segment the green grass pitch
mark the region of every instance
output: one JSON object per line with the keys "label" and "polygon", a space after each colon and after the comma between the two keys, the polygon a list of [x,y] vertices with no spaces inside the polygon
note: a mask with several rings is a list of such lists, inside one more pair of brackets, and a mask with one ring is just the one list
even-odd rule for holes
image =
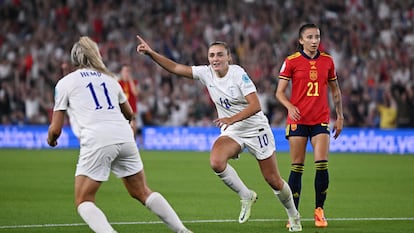
{"label": "green grass pitch", "polygon": [[[309,153],[306,161],[300,210],[303,220],[304,232],[352,233],[357,232],[383,233],[394,232],[414,232],[414,155],[348,154],[332,153],[329,160],[330,186],[325,207],[325,213],[330,226],[325,229],[318,229],[313,226],[314,193],[313,188],[314,169],[313,164],[313,155]],[[261,176],[257,163],[249,153],[243,153],[240,159],[231,162],[247,185],[258,193],[259,199],[253,207],[251,219],[246,223],[240,225],[237,221],[240,205],[238,196],[225,186],[214,174],[209,166],[209,156],[207,152],[149,151],[141,151],[148,182],[150,188],[163,194],[174,208],[186,225],[196,233],[214,232],[260,233],[289,232],[285,229],[286,213]],[[21,233],[68,233],[91,232],[78,215],[73,204],[73,180],[75,166],[77,159],[77,150],[24,150],[2,149],[0,153],[0,232]],[[112,175],[109,181],[103,184],[97,196],[97,204],[106,214],[109,220],[118,232],[142,232],[155,233],[170,232],[164,224],[141,204],[129,197],[120,180]],[[288,178],[290,165],[288,153],[278,153],[278,164],[282,177]]]}

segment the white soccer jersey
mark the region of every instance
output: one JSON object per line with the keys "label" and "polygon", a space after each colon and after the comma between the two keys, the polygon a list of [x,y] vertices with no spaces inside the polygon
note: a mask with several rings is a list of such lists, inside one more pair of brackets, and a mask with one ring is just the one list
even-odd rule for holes
{"label": "white soccer jersey", "polygon": [[[226,117],[230,117],[238,113],[247,107],[248,103],[245,96],[256,91],[256,87],[243,68],[237,65],[230,65],[226,76],[221,78],[217,77],[213,69],[209,66],[192,66],[192,72],[194,79],[199,79],[207,88],[211,98],[216,107],[219,118]],[[257,134],[257,129],[269,127],[268,121],[265,115],[261,111],[242,121],[234,123],[234,124],[228,127],[227,131],[237,132],[241,136],[247,136],[254,134]]]}
{"label": "white soccer jersey", "polygon": [[123,103],[127,101],[121,87],[115,78],[90,69],[79,69],[63,77],[57,84],[55,88],[55,100],[54,111],[66,110],[69,116],[73,132],[79,137],[81,146],[86,146],[92,148],[98,148],[112,144],[128,142],[134,142],[133,132],[128,122],[123,115],[120,110],[119,104]]}

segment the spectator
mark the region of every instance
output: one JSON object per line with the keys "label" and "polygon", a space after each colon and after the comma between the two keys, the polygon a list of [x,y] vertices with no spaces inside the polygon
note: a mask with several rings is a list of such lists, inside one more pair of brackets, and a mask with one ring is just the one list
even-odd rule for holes
{"label": "spectator", "polygon": [[414,104],[409,98],[409,89],[404,86],[398,85],[394,87],[393,86],[393,91],[392,95],[394,96],[396,102],[397,110],[397,114],[396,123],[398,128],[406,128],[411,127],[412,120],[414,116]]}
{"label": "spectator", "polygon": [[379,103],[377,107],[379,114],[380,122],[379,127],[382,129],[391,129],[396,128],[397,124],[397,105],[396,101],[392,95],[390,90],[386,90],[383,94],[381,102]]}
{"label": "spectator", "polygon": [[[257,86],[263,86],[265,81],[271,79],[271,70],[281,65],[284,57],[294,50],[295,30],[300,22],[311,20],[319,24],[326,33],[322,34],[321,48],[333,54],[337,67],[338,77],[350,77],[342,80],[341,86],[350,86],[364,95],[368,94],[373,103],[369,103],[368,107],[378,103],[375,93],[384,91],[380,83],[413,83],[414,67],[414,6],[411,1],[389,0],[367,1],[341,1],[323,0],[317,6],[307,1],[255,1],[251,2],[231,0],[219,1],[167,0],[161,2],[140,0],[132,1],[90,1],[72,0],[67,1],[0,1],[0,12],[2,16],[0,31],[0,79],[6,81],[10,87],[9,98],[10,112],[2,114],[5,119],[24,111],[20,104],[25,102],[16,93],[25,93],[29,91],[28,83],[35,82],[35,86],[43,86],[43,91],[38,93],[40,99],[48,98],[42,93],[53,92],[53,87],[62,75],[60,65],[68,60],[66,53],[79,35],[88,35],[100,43],[104,61],[109,65],[112,72],[117,72],[121,64],[130,62],[135,56],[135,33],[137,29],[154,43],[155,48],[179,62],[189,64],[202,64],[207,62],[202,55],[207,53],[206,46],[213,40],[233,41],[232,51],[234,60],[248,70]],[[140,83],[147,77],[154,78],[153,91],[140,95],[140,102],[148,103],[147,120],[143,120],[144,124],[152,124],[161,125],[171,121],[169,113],[172,105],[167,105],[166,110],[162,103],[169,103],[180,86],[186,82],[170,74],[165,81],[162,71],[153,64],[138,56],[131,68]],[[193,86],[187,90],[189,104],[199,107],[204,106],[208,108],[205,112],[214,112],[212,106],[197,96],[199,87]],[[192,125],[205,125],[215,117],[190,113]],[[277,104],[270,104],[268,112],[269,122],[279,122],[277,111]],[[155,92],[166,81],[175,84],[168,93],[162,96],[160,92],[154,97]],[[260,96],[273,95],[272,90],[262,88],[257,91]],[[353,103],[344,101],[344,110],[358,107]],[[372,121],[359,121],[358,126],[372,127]],[[352,126],[356,124],[345,117],[344,126]],[[344,91],[343,96],[344,100],[349,99],[351,94]],[[285,11],[293,12],[285,18]],[[169,28],[158,32],[157,28]],[[155,107],[158,99],[161,107]],[[137,9],[136,4],[144,6]],[[189,124],[188,120],[183,125]]]}

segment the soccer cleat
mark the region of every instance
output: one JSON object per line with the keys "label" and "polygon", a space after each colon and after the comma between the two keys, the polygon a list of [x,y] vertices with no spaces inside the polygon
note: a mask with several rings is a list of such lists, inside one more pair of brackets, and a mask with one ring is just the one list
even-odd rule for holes
{"label": "soccer cleat", "polygon": [[239,223],[243,223],[247,221],[249,218],[251,214],[251,208],[254,202],[255,203],[257,199],[257,194],[253,191],[251,191],[251,198],[246,200],[241,200],[241,211],[239,217]]}
{"label": "soccer cleat", "polygon": [[178,232],[179,233],[193,233],[193,232],[186,228],[183,229]]}
{"label": "soccer cleat", "polygon": [[317,207],[319,208],[316,208],[314,214],[315,226],[321,228],[327,227],[328,225],[328,223],[324,215],[324,212],[322,208],[321,207]]}
{"label": "soccer cleat", "polygon": [[289,230],[289,232],[300,232],[302,231],[302,227],[300,219],[300,215],[299,214],[295,217],[289,218],[288,224],[286,226]]}

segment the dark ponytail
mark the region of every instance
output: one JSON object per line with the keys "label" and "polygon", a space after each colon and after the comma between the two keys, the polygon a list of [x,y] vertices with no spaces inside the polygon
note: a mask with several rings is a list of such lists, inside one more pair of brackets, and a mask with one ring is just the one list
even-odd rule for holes
{"label": "dark ponytail", "polygon": [[319,28],[316,24],[312,23],[305,23],[307,24],[303,24],[300,28],[298,33],[298,37],[297,48],[300,52],[301,51],[303,50],[303,44],[302,46],[299,42],[299,40],[302,36],[303,32],[307,29],[311,28],[315,28],[319,29]]}

